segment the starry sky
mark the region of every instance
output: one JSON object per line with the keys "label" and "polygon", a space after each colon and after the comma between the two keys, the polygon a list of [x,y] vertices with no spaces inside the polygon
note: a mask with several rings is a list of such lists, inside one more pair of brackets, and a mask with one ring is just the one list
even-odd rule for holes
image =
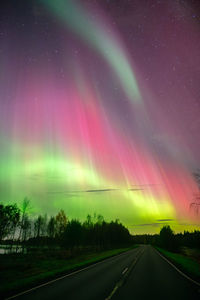
{"label": "starry sky", "polygon": [[31,201],[31,212],[33,216],[40,213],[56,214],[62,207],[69,218],[79,218],[83,220],[87,214],[102,214],[106,220],[119,219],[133,233],[157,233],[163,225],[168,224],[176,231],[199,229],[200,223],[200,216],[192,206],[199,192],[199,187],[193,175],[200,167],[200,37],[200,4],[198,0],[159,0],[58,0],[0,1],[0,141],[0,190],[1,200],[5,203],[16,202],[20,204],[26,195]]}

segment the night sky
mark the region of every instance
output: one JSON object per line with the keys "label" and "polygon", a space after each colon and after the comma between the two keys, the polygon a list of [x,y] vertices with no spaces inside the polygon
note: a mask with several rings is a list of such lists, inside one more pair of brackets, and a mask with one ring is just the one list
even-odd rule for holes
{"label": "night sky", "polygon": [[176,231],[199,229],[200,217],[191,206],[199,192],[199,188],[192,174],[200,168],[200,2],[196,0],[159,0],[81,0],[43,0],[39,1],[9,0],[0,3],[0,190],[1,200],[5,203],[21,203],[26,195],[31,201],[31,214],[45,213],[55,215],[62,207],[69,218],[79,218],[83,220],[87,214],[102,214],[106,220],[118,219],[127,226],[132,233],[157,233],[162,225],[169,224]]}

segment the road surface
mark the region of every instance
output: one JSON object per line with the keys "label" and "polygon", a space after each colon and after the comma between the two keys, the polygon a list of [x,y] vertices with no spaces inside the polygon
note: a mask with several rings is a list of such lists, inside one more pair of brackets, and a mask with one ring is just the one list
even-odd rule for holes
{"label": "road surface", "polygon": [[200,285],[199,287],[195,285],[179,273],[168,263],[162,258],[154,248],[150,246],[146,246],[146,248],[142,256],[138,261],[131,273],[122,287],[118,289],[118,290],[112,298],[112,300],[126,299],[127,300],[132,299],[165,300],[193,300],[200,299]]}
{"label": "road surface", "polygon": [[199,287],[189,281],[180,274],[158,254],[156,250],[150,246],[141,246],[134,249],[91,266],[83,270],[68,275],[64,278],[30,291],[14,299],[23,299],[30,300],[35,299],[44,300],[59,299],[86,300],[111,300],[148,299],[160,300],[165,299],[169,300],[173,299],[180,300],[193,300],[200,299]]}

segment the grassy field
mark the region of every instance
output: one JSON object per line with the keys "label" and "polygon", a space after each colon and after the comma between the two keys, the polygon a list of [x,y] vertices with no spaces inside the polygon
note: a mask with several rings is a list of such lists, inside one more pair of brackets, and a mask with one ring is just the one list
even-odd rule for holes
{"label": "grassy field", "polygon": [[[121,253],[129,250],[131,248],[121,248],[119,249],[109,250],[101,252],[82,254],[75,257],[66,259],[63,254],[55,256],[57,257],[47,256],[45,253],[38,256],[17,254],[4,255],[0,255],[0,276],[1,280],[0,287],[0,296],[5,296],[12,295],[16,293],[32,287],[71,272],[87,266],[93,263],[103,260],[107,258]],[[137,246],[131,247],[133,248]]]}
{"label": "grassy field", "polygon": [[197,281],[200,282],[200,263],[194,258],[182,254],[170,252],[164,249],[157,247],[155,247],[156,249],[168,259],[181,270],[186,274]]}

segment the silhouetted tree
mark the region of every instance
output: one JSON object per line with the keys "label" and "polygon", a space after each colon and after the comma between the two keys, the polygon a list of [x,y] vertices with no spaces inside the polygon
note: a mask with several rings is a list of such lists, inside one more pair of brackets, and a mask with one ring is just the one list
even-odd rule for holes
{"label": "silhouetted tree", "polygon": [[63,239],[65,246],[72,248],[76,246],[77,247],[81,245],[83,241],[82,239],[83,235],[83,228],[81,222],[78,220],[74,219],[69,222],[68,223],[65,230],[63,234]]}
{"label": "silhouetted tree", "polygon": [[20,219],[20,211],[16,204],[10,205],[6,205],[0,204],[0,240],[1,240],[7,236],[7,235],[12,234],[13,238],[14,237],[15,231]]}
{"label": "silhouetted tree", "polygon": [[28,216],[26,215],[25,215],[23,223],[22,232],[22,240],[24,243],[27,239],[28,238],[31,236],[31,222]]}
{"label": "silhouetted tree", "polygon": [[194,173],[193,171],[193,175],[199,187],[200,190],[200,169],[197,169]]}
{"label": "silhouetted tree", "polygon": [[43,216],[41,215],[39,215],[35,221],[34,224],[34,236],[38,238],[42,235],[41,234],[43,223]]}
{"label": "silhouetted tree", "polygon": [[[20,241],[22,240],[22,236],[24,236],[24,235],[23,231],[25,230],[26,232],[27,228],[27,213],[28,207],[30,204],[30,200],[26,197],[25,197],[22,204],[21,215],[20,225],[19,236],[18,240]],[[25,223],[26,221],[26,225]]]}
{"label": "silhouetted tree", "polygon": [[51,216],[48,223],[47,228],[47,232],[48,236],[52,239],[53,238],[55,238],[56,232],[56,222],[55,217]]}
{"label": "silhouetted tree", "polygon": [[163,247],[170,250],[174,250],[175,246],[175,241],[174,234],[170,226],[168,225],[165,226],[164,225],[160,231],[160,243],[161,247]]}
{"label": "silhouetted tree", "polygon": [[190,210],[198,216],[200,212],[200,170],[198,169],[199,170],[195,170],[197,171],[193,173],[193,176],[199,188],[199,190],[195,195],[191,203],[190,204]]}
{"label": "silhouetted tree", "polygon": [[56,215],[55,219],[56,223],[55,224],[56,231],[56,235],[59,239],[61,236],[64,232],[66,228],[67,224],[67,218],[65,213],[64,210],[60,210],[58,214]]}

